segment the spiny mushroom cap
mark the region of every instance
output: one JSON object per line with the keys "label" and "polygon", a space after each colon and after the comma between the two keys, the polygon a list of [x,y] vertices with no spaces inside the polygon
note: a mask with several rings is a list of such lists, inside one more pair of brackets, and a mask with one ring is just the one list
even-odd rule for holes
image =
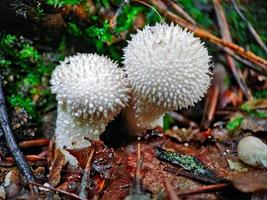
{"label": "spiny mushroom cap", "polygon": [[105,124],[112,120],[128,102],[129,96],[129,92],[128,83],[122,70],[112,61],[106,57],[93,54],[79,54],[67,58],[63,61],[60,64],[53,72],[51,80],[51,91],[56,94],[59,106],[66,106],[66,110],[73,117],[86,119],[88,123],[93,123],[97,122]]}
{"label": "spiny mushroom cap", "polygon": [[[137,34],[133,35],[131,41],[128,41],[128,45],[124,50],[124,63],[127,74],[134,91],[134,94],[137,102],[135,104],[137,115],[148,115],[153,109],[155,113],[162,113],[177,109],[186,108],[193,105],[203,97],[210,84],[210,57],[202,42],[190,32],[172,24],[158,24],[154,26],[147,26],[142,30],[138,30]],[[146,106],[144,110],[141,104]],[[154,110],[158,108],[160,110]]]}

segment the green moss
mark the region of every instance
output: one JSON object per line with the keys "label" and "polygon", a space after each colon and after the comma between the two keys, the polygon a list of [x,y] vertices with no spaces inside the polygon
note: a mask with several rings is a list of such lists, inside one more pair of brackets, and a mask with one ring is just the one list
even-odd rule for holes
{"label": "green moss", "polygon": [[35,114],[35,110],[34,110],[31,98],[22,96],[23,95],[13,95],[9,97],[8,96],[8,101],[9,101],[12,107],[19,107],[25,109],[29,115],[34,116]]}
{"label": "green moss", "polygon": [[263,89],[265,90],[261,90],[254,92],[254,97],[257,99],[263,99],[267,98],[267,89]]}
{"label": "green moss", "polygon": [[246,103],[242,104],[240,108],[242,108],[240,109],[246,112],[251,116],[262,118],[266,118],[267,116],[267,114],[265,112],[259,111],[254,108],[253,109],[247,101]]}
{"label": "green moss", "polygon": [[38,61],[36,60],[40,59],[40,55],[38,53],[36,49],[29,44],[23,44],[23,48],[19,51],[19,58],[23,60],[26,59],[31,59],[33,61]]}
{"label": "green moss", "polygon": [[115,28],[115,32],[118,33],[120,33],[124,31],[132,29],[134,21],[139,13],[141,13],[144,9],[142,7],[138,7],[127,5],[122,8],[122,12],[120,14],[117,18],[117,23]]}
{"label": "green moss", "polygon": [[81,0],[46,0],[47,4],[55,7],[61,7],[67,5],[73,5],[80,4],[81,2]]}
{"label": "green moss", "polygon": [[68,25],[68,31],[72,34],[77,37],[82,35],[82,32],[78,26],[74,23],[71,23],[71,21]]}
{"label": "green moss", "polygon": [[[34,46],[33,46],[31,41],[26,39],[22,37],[17,37],[14,35],[7,34],[2,36],[0,40],[0,60],[1,70],[4,77],[7,81],[7,85],[4,86],[8,88],[5,92],[8,104],[12,107],[18,107],[23,109],[27,111],[30,116],[34,117],[34,120],[38,121],[39,119],[40,112],[35,112],[42,106],[46,106],[51,103],[43,100],[49,97],[47,97],[49,89],[49,83],[47,79],[51,73],[52,69],[54,68],[54,64],[50,63],[49,65],[42,57],[42,56]],[[33,99],[37,97],[37,100]]]}

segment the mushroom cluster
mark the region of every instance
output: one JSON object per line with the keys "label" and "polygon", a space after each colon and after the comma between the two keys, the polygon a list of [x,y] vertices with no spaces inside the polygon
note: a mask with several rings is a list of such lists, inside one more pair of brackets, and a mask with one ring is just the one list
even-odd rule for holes
{"label": "mushroom cluster", "polygon": [[156,120],[168,111],[186,108],[193,105],[203,97],[209,86],[211,79],[210,77],[211,73],[209,70],[212,65],[210,63],[210,57],[207,50],[201,41],[190,32],[178,26],[158,23],[154,26],[147,26],[142,30],[138,30],[137,34],[132,35],[132,39],[128,41],[128,45],[124,50],[124,63],[127,74],[133,90],[132,110],[128,111],[130,117],[133,112],[136,119],[136,124],[138,127],[151,128]]}
{"label": "mushroom cluster", "polygon": [[127,80],[123,71],[112,61],[106,57],[93,54],[78,54],[76,55],[65,59],[53,72],[51,80],[51,89],[52,93],[56,94],[56,98],[58,102],[58,113],[55,132],[56,138],[56,145],[60,148],[77,149],[89,146],[91,142],[87,139],[99,139],[100,134],[104,131],[107,124],[126,106],[129,99],[129,93],[130,91]]}
{"label": "mushroom cluster", "polygon": [[151,128],[160,121],[162,126],[163,120],[159,120],[162,115],[166,112],[187,107],[193,105],[203,97],[210,84],[210,57],[202,42],[190,32],[172,24],[170,25],[157,23],[155,26],[147,26],[142,30],[138,30],[137,34],[133,35],[131,41],[128,41],[128,45],[124,50],[124,62],[127,78],[123,70],[118,68],[117,64],[105,57],[94,54],[80,54],[67,58],[54,70],[51,80],[51,91],[55,94],[58,102],[58,115],[56,125],[56,145],[60,148],[76,149],[86,147],[90,145],[90,141],[84,138],[86,137],[97,140],[100,134],[104,131],[106,126],[127,104],[130,99],[130,105],[124,111],[129,129],[136,130]]}

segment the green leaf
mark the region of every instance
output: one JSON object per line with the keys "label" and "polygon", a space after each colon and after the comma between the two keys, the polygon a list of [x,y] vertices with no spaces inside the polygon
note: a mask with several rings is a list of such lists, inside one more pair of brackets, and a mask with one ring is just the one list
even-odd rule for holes
{"label": "green leaf", "polygon": [[259,118],[267,118],[267,113],[260,111],[256,111],[252,114]]}
{"label": "green leaf", "polygon": [[28,97],[24,97],[20,95],[12,95],[9,99],[8,97],[9,102],[12,106],[17,107],[23,108],[31,115],[35,114],[34,113],[33,105],[32,104],[32,100]]}
{"label": "green leaf", "polygon": [[34,74],[29,74],[25,77],[27,78],[24,78],[23,82],[25,86],[32,86],[30,87],[38,85],[40,81],[39,80],[38,76],[37,76]]}
{"label": "green leaf", "polygon": [[28,44],[24,44],[23,47],[23,48],[19,53],[20,60],[21,59],[34,59],[32,60],[37,61],[40,57],[40,55],[39,55],[37,50],[32,47],[32,46]]}
{"label": "green leaf", "polygon": [[227,123],[226,128],[229,130],[234,130],[239,127],[244,119],[244,117],[237,117],[231,120]]}
{"label": "green leaf", "polygon": [[136,7],[128,5],[127,5],[122,8],[122,12],[120,14],[117,18],[117,22],[115,30],[116,33],[120,33],[126,30],[128,30],[133,27],[133,24],[136,17],[143,9],[142,7]]}
{"label": "green leaf", "polygon": [[166,130],[170,129],[170,126],[173,122],[173,118],[171,117],[167,114],[164,115],[164,121],[163,128],[166,132]]}
{"label": "green leaf", "polygon": [[255,92],[254,95],[255,98],[258,99],[263,99],[267,98],[267,89],[263,89],[265,90],[260,90]]}
{"label": "green leaf", "polygon": [[82,33],[82,32],[79,28],[75,23],[69,23],[68,26],[68,32],[72,34],[77,37],[83,34]]}
{"label": "green leaf", "polygon": [[242,108],[240,109],[248,113],[249,113],[253,111],[253,107],[252,109],[250,105],[249,104],[249,103],[243,103],[240,108]]}
{"label": "green leaf", "polygon": [[3,67],[7,67],[11,65],[12,64],[11,61],[5,59],[1,57],[0,58],[0,66]]}
{"label": "green leaf", "polygon": [[9,46],[9,47],[13,45],[17,39],[16,36],[8,34],[7,35],[3,37],[1,41],[1,45]]}

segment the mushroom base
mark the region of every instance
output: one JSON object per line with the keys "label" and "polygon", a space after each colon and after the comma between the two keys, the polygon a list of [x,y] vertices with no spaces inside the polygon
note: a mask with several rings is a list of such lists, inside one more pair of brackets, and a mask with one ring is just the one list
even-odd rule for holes
{"label": "mushroom base", "polygon": [[73,117],[68,113],[64,107],[65,106],[58,106],[57,118],[56,125],[55,135],[56,137],[55,142],[57,147],[61,149],[65,148],[70,149],[78,149],[87,147],[91,145],[90,139],[91,140],[99,140],[100,133],[101,134],[104,130],[105,126],[92,124],[89,124],[86,120]]}
{"label": "mushroom base", "polygon": [[149,120],[145,120],[141,123],[140,124],[140,119],[148,119],[146,116],[141,116],[137,119],[136,113],[133,107],[127,107],[126,109],[122,111],[123,121],[125,122],[127,129],[126,131],[131,135],[141,135],[145,134],[147,129],[152,129],[158,127],[163,127],[163,120],[164,114],[160,115],[159,115],[155,118],[153,115],[152,119],[150,115]]}

